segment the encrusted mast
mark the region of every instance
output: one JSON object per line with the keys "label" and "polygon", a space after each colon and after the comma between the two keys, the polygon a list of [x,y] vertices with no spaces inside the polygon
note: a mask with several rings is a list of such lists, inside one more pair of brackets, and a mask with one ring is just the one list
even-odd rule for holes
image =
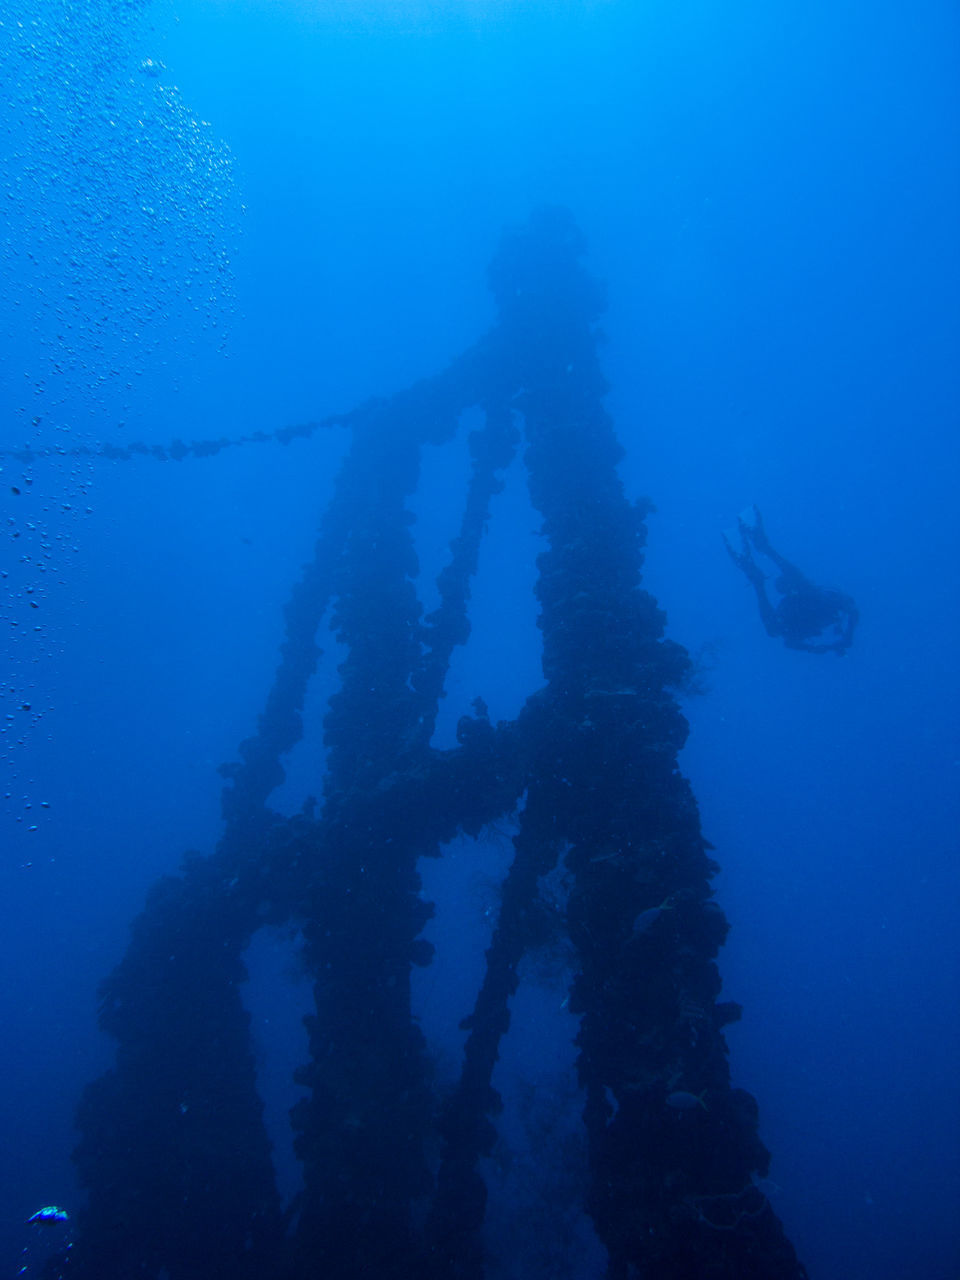
{"label": "encrusted mast", "polygon": [[[312,559],[288,604],[281,662],[256,734],[243,744],[224,796],[225,835],[211,858],[193,857],[152,891],[125,958],[103,987],[102,1025],[119,1041],[116,1068],[87,1088],[81,1107],[77,1167],[89,1194],[70,1268],[82,1280],[239,1280],[376,1277],[482,1280],[486,1272],[483,1225],[487,1189],[478,1164],[495,1142],[493,1073],[544,875],[562,863],[571,881],[564,922],[577,959],[569,1006],[580,1017],[578,1065],[591,1174],[585,1207],[607,1252],[610,1280],[797,1280],[805,1274],[759,1185],[768,1165],[751,1096],[731,1087],[722,1029],[740,1010],[720,1002],[715,957],[728,927],[708,884],[715,869],[705,850],[695,800],[676,760],[688,729],[673,694],[689,666],[685,650],[663,637],[663,615],[640,584],[645,508],[625,499],[594,341],[602,297],[581,266],[582,239],[566,213],[547,209],[503,241],[489,272],[500,313],[495,328],[440,376],[339,419],[354,435]],[[455,750],[430,747],[451,651],[468,638],[467,601],[492,497],[520,447],[545,541],[537,584],[545,682],[513,722],[491,725],[481,701],[460,723]],[[421,898],[417,861],[504,814],[517,814],[514,855],[468,1032],[459,1084],[445,1099],[435,1097],[424,1040],[411,1011],[411,966],[431,964],[433,948],[420,936],[433,908]],[[246,944],[261,926],[289,922],[300,927],[316,1005],[308,1020],[310,1055],[296,1075],[308,1091],[292,1116],[305,1187],[286,1214],[276,1192],[241,994]],[[406,502],[417,486],[422,445],[449,440],[467,408],[483,410],[483,424],[469,437],[473,469],[461,526],[439,580],[440,606],[424,618],[414,588],[417,566]],[[301,706],[319,654],[315,635],[326,613],[347,654],[326,717],[322,807],[283,819],[267,804],[301,731]]]}

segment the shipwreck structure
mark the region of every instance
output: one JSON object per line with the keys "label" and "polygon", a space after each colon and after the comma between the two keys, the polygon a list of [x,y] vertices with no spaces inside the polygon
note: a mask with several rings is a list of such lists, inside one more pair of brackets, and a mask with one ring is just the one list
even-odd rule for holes
{"label": "shipwreck structure", "polygon": [[[595,341],[603,294],[584,270],[582,238],[567,213],[547,209],[504,239],[489,270],[500,317],[490,332],[436,377],[335,419],[353,435],[310,562],[287,603],[281,661],[255,734],[242,744],[223,795],[224,835],[211,857],[192,857],[151,891],[124,959],[102,986],[101,1024],[117,1040],[116,1066],[84,1092],[76,1162],[87,1197],[68,1271],[84,1280],[351,1280],[356,1277],[480,1280],[489,1273],[483,1229],[487,1188],[480,1168],[497,1135],[493,1075],[544,877],[562,863],[570,879],[563,924],[576,957],[568,1007],[579,1019],[577,1066],[590,1171],[583,1207],[605,1249],[610,1280],[799,1280],[805,1273],[761,1187],[768,1163],[752,1097],[731,1086],[723,1028],[740,1010],[722,1001],[715,958],[727,932],[693,794],[677,763],[688,728],[675,698],[690,659],[664,632],[664,616],[641,584],[646,508],[625,498]],[[536,581],[545,683],[512,722],[491,723],[481,700],[460,722],[454,750],[430,746],[449,661],[469,635],[468,600],[491,500],[519,449],[545,542]],[[458,1086],[438,1098],[422,1033],[411,1011],[411,967],[432,963],[417,861],[511,813],[517,821],[511,861],[475,1007],[464,1011],[467,1036]],[[307,1093],[291,1114],[304,1188],[290,1210],[277,1194],[242,994],[245,949],[259,928],[285,922],[299,927],[313,988],[308,1057],[296,1074]],[[424,445],[451,439],[468,408],[482,413],[469,441],[472,469],[462,523],[438,581],[440,605],[425,617],[413,587],[417,567],[408,508]],[[289,818],[270,810],[270,798],[302,733],[301,713],[325,615],[346,652],[325,718],[321,803]],[[180,445],[174,456],[221,447]]]}

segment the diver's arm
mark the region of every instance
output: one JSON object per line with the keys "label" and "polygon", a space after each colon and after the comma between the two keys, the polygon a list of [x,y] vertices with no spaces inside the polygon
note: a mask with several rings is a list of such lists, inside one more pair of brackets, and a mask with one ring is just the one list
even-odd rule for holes
{"label": "diver's arm", "polygon": [[813,653],[837,652],[841,656],[845,653],[847,646],[842,640],[817,644],[797,639],[785,638],[785,646],[792,649]]}
{"label": "diver's arm", "polygon": [[851,598],[846,597],[844,601],[843,610],[846,620],[840,639],[843,648],[837,651],[843,653],[851,644],[854,632],[859,620],[859,609]]}
{"label": "diver's arm", "polygon": [[840,618],[844,619],[842,628],[839,619],[834,625],[839,632],[835,639],[816,643],[802,639],[793,639],[785,637],[785,643],[787,647],[814,653],[835,652],[842,657],[850,646],[859,617],[859,611],[853,601],[848,597],[843,597],[843,603],[840,607]]}

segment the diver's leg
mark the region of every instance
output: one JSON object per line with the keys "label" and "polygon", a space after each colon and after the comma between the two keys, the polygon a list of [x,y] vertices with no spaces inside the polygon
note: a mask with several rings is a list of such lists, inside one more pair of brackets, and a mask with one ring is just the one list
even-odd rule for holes
{"label": "diver's leg", "polygon": [[749,549],[745,539],[741,536],[744,548],[740,553],[734,548],[733,541],[735,535],[733,530],[723,530],[722,535],[723,541],[727,551],[731,558],[738,567],[745,570],[745,565],[751,560]]}
{"label": "diver's leg", "polygon": [[794,590],[806,584],[807,580],[800,570],[773,547],[768,538],[763,520],[758,508],[754,505],[752,523],[745,522],[742,515],[738,522],[745,541],[748,537],[757,551],[771,561],[786,580],[785,590]]}
{"label": "diver's leg", "polygon": [[738,517],[738,523],[744,539],[749,539],[758,552],[775,560],[777,555],[769,541],[761,513],[755,504]]}
{"label": "diver's leg", "polygon": [[723,540],[728,552],[736,565],[745,575],[755,590],[762,622],[768,634],[773,637],[778,637],[782,632],[775,612],[766,591],[766,580],[763,572],[753,559],[746,529],[741,517],[738,522],[743,544],[743,552],[736,551],[727,532],[723,532]]}
{"label": "diver's leg", "polygon": [[777,638],[783,635],[783,629],[776,612],[772,605],[765,588],[765,580],[761,574],[757,579],[751,577],[757,596],[760,615],[767,634],[772,637]]}

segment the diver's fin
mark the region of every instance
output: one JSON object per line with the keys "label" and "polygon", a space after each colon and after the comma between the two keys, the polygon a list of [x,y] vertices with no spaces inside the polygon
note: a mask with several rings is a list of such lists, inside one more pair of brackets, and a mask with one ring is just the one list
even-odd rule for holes
{"label": "diver's fin", "polygon": [[742,566],[743,562],[746,558],[745,552],[741,552],[737,550],[737,544],[740,540],[737,531],[732,529],[722,530],[722,536],[724,544],[730,556],[738,566]]}

